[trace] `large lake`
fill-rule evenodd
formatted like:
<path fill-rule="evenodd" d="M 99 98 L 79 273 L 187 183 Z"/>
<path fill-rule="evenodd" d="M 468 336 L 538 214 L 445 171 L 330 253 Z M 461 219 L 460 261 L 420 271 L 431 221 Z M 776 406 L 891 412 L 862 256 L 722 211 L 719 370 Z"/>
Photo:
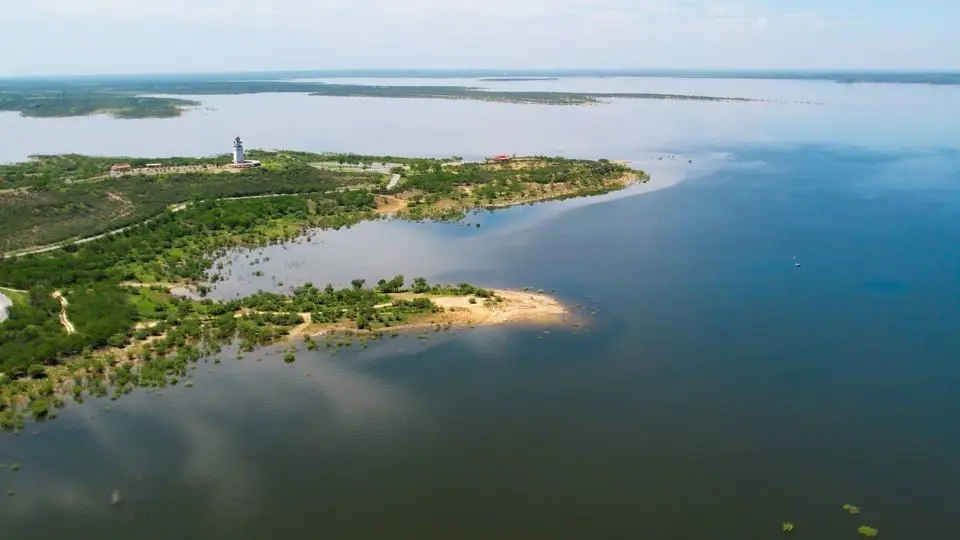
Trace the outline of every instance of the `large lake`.
<path fill-rule="evenodd" d="M 236 134 L 254 147 L 476 157 L 504 151 L 629 159 L 652 170 L 658 190 L 643 188 L 598 199 L 558 202 L 469 217 L 476 226 L 375 222 L 336 232 L 321 232 L 298 244 L 233 254 L 232 276 L 216 293 L 223 296 L 302 283 L 407 275 L 496 286 L 544 288 L 572 305 L 583 303 L 587 329 L 493 328 L 390 339 L 350 352 L 302 351 L 290 366 L 277 348 L 198 365 L 194 385 L 66 407 L 58 419 L 0 439 L 0 463 L 22 463 L 20 472 L 0 471 L 0 518 L 5 538 L 364 538 L 635 538 L 676 540 L 778 538 L 782 521 L 793 521 L 803 538 L 855 539 L 858 524 L 877 526 L 885 538 L 948 538 L 954 535 L 960 479 L 960 134 L 955 125 L 960 88 L 811 82 L 642 79 L 578 79 L 484 85 L 517 88 L 668 92 L 762 97 L 775 103 L 632 101 L 574 108 L 451 101 L 319 98 L 295 95 L 201 97 L 206 107 L 178 119 L 124 121 L 101 117 L 37 120 L 0 113 L 0 162 L 53 152 L 144 155 L 225 153 Z M 863 507 L 859 517 L 845 515 L 844 502 Z M 474 81 L 416 81 L 422 84 L 470 84 Z M 251 268 L 246 256 L 272 260 Z M 124 501 L 110 505 L 115 488 Z"/>

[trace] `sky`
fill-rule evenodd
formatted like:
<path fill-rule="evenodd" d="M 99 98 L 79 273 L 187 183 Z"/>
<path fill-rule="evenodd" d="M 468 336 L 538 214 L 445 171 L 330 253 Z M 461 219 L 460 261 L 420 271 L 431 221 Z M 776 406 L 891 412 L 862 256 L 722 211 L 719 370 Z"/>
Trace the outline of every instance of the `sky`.
<path fill-rule="evenodd" d="M 960 70 L 960 39 L 954 39 L 954 23 L 960 20 L 960 2 L 949 0 L 634 0 L 0 0 L 0 76 L 257 71 L 264 70 L 501 68 L 506 69 L 563 68 L 858 69 Z"/>

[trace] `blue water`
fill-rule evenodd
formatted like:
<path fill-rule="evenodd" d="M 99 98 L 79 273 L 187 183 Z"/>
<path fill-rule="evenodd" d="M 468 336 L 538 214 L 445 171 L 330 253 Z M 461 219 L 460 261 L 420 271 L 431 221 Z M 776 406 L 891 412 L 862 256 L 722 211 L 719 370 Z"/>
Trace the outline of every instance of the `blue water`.
<path fill-rule="evenodd" d="M 0 489 L 17 491 L 0 504 L 5 535 L 15 538 L 520 538 L 539 539 L 636 538 L 676 540 L 778 538 L 782 520 L 797 523 L 797 538 L 851 539 L 861 523 L 879 528 L 883 538 L 952 538 L 960 490 L 960 332 L 960 142 L 947 138 L 938 149 L 931 132 L 873 118 L 870 126 L 887 126 L 892 131 L 856 134 L 859 111 L 835 127 L 811 123 L 799 137 L 766 117 L 767 141 L 719 141 L 691 135 L 697 144 L 672 148 L 679 153 L 728 155 L 706 167 L 685 170 L 686 180 L 666 189 L 598 202 L 567 201 L 473 217 L 482 227 L 376 221 L 275 251 L 264 282 L 252 281 L 242 253 L 222 294 L 285 283 L 387 277 L 398 272 L 446 280 L 550 289 L 588 320 L 584 329 L 492 328 L 386 340 L 352 352 L 301 351 L 292 367 L 282 363 L 282 349 L 268 349 L 236 361 L 229 350 L 222 365 L 202 364 L 192 376 L 197 385 L 68 407 L 56 421 L 30 427 L 38 433 L 0 438 L 0 462 L 21 462 L 21 472 L 0 472 Z M 859 517 L 844 514 L 844 502 L 862 506 Z M 124 493 L 121 506 L 108 504 L 114 488 Z M 810 143 L 819 129 L 826 143 Z M 623 135 L 610 144 L 627 149 Z"/>

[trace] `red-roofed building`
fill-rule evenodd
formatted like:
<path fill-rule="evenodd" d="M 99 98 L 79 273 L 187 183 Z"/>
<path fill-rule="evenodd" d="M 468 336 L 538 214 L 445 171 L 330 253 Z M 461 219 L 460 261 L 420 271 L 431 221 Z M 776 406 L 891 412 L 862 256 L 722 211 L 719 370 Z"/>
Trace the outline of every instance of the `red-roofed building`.
<path fill-rule="evenodd" d="M 500 162 L 505 162 L 511 160 L 513 156 L 506 154 L 499 154 L 488 158 L 489 161 Z"/>
<path fill-rule="evenodd" d="M 110 172 L 121 172 L 128 171 L 132 169 L 132 166 L 129 164 L 116 164 L 111 167 Z"/>

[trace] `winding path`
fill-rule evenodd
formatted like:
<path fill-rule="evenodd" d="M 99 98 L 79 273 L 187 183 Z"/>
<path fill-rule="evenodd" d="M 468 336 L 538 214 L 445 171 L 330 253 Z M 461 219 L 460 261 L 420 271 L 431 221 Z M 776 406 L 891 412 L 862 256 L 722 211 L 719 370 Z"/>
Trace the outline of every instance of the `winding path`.
<path fill-rule="evenodd" d="M 64 297 L 60 291 L 55 291 L 51 296 L 59 301 L 61 305 L 61 310 L 59 316 L 60 323 L 63 325 L 67 333 L 71 335 L 76 333 L 76 330 L 74 326 L 68 318 L 66 311 L 69 303 L 65 296 Z"/>

